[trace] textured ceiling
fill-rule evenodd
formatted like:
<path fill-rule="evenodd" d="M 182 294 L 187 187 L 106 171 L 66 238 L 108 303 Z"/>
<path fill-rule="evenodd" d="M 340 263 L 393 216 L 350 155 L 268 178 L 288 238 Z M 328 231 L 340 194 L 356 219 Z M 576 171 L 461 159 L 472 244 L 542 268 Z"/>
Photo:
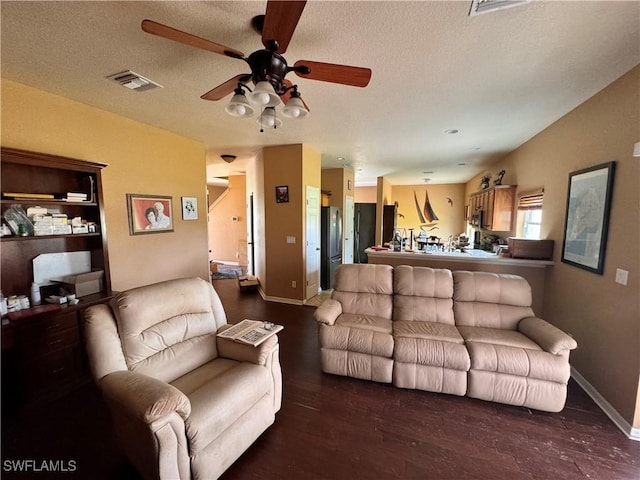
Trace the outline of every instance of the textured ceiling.
<path fill-rule="evenodd" d="M 302 79 L 290 73 L 311 111 L 309 118 L 298 121 L 285 119 L 282 128 L 260 134 L 256 120 L 232 118 L 223 111 L 228 99 L 217 102 L 202 101 L 199 96 L 239 73 L 248 72 L 246 63 L 141 32 L 140 23 L 145 17 L 248 53 L 263 47 L 259 37 L 250 26 L 251 17 L 265 12 L 266 1 L 205 2 L 183 1 L 128 2 L 32 2 L 2 1 L 1 8 L 1 76 L 201 141 L 207 146 L 210 176 L 236 172 L 261 146 L 296 143 L 310 144 L 322 154 L 323 167 L 354 166 L 357 185 L 375 185 L 377 176 L 386 176 L 392 184 L 417 184 L 430 177 L 432 183 L 464 182 L 480 171 L 491 171 L 491 163 L 521 144 L 640 63 L 640 1 L 534 1 L 523 6 L 469 18 L 470 1 L 377 2 L 308 1 L 285 56 L 290 65 L 301 59 L 368 67 L 374 71 L 368 88 L 358 88 Z M 141 93 L 122 88 L 104 77 L 128 69 L 150 78 L 165 87 Z M 239 159 L 229 166 L 218 157 L 220 153 L 235 153 Z M 456 136 L 443 133 L 448 129 L 458 129 Z"/>

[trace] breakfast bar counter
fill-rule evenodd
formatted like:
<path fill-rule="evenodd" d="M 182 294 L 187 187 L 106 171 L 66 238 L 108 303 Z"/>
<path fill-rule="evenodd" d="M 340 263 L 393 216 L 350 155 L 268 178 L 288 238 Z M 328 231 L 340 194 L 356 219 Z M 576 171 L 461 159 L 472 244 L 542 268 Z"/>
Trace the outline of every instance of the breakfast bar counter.
<path fill-rule="evenodd" d="M 537 315 L 543 315 L 545 272 L 547 267 L 553 266 L 554 262 L 550 260 L 537 260 L 507 257 L 479 250 L 471 249 L 464 253 L 460 252 L 435 252 L 403 251 L 397 252 L 385 249 L 367 248 L 365 252 L 368 258 L 368 262 L 375 264 L 426 266 L 433 268 L 444 268 L 452 270 L 483 271 L 497 273 L 515 274 L 524 277 L 531 284 L 533 299 L 532 308 Z"/>

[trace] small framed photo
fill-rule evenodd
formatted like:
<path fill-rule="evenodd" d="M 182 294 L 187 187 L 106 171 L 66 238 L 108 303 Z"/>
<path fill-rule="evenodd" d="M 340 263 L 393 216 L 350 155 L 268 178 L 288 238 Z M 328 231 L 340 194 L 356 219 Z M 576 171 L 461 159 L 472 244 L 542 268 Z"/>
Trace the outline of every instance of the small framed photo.
<path fill-rule="evenodd" d="M 570 173 L 569 179 L 562 258 L 562 262 L 599 274 L 603 274 L 611 202 L 615 162 L 610 162 Z"/>
<path fill-rule="evenodd" d="M 126 194 L 127 200 L 129 223 L 130 235 L 173 232 L 172 211 L 172 196 L 137 194 Z"/>
<path fill-rule="evenodd" d="M 289 201 L 289 197 L 288 186 L 277 186 L 275 187 L 276 193 L 276 202 L 279 203 L 288 203 Z"/>
<path fill-rule="evenodd" d="M 197 201 L 197 197 L 181 197 L 182 211 L 182 220 L 198 220 Z"/>

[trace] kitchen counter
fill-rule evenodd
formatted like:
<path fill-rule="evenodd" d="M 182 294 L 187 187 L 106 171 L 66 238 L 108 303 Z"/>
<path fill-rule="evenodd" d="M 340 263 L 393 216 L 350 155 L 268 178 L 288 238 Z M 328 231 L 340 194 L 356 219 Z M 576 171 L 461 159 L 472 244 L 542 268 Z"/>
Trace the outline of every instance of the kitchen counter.
<path fill-rule="evenodd" d="M 497 273 L 515 274 L 524 277 L 532 287 L 532 308 L 537 315 L 543 315 L 545 272 L 546 268 L 555 265 L 552 260 L 540 260 L 524 259 L 501 256 L 481 250 L 469 250 L 465 253 L 459 252 L 433 252 L 409 251 L 396 252 L 389 250 L 376 250 L 368 247 L 365 251 L 369 263 L 376 264 L 425 266 L 433 268 L 444 268 L 452 270 L 483 271 Z"/>
<path fill-rule="evenodd" d="M 440 261 L 449 263 L 468 262 L 487 265 L 519 266 L 523 267 L 542 268 L 555 265 L 552 260 L 538 260 L 515 258 L 498 255 L 481 250 L 471 249 L 466 252 L 439 252 L 405 251 L 397 252 L 390 250 L 376 250 L 369 248 L 364 251 L 368 257 L 382 259 L 387 258 L 391 258 L 408 262 L 412 265 L 416 262 L 436 262 Z M 373 263 L 386 263 L 384 262 L 370 262 Z"/>

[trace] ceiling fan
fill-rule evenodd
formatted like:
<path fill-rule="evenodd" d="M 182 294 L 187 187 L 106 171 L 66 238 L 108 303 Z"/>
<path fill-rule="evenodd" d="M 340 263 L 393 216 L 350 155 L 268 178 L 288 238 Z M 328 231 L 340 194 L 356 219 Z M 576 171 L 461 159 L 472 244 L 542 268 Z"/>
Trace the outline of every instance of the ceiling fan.
<path fill-rule="evenodd" d="M 289 118 L 304 118 L 310 111 L 300 96 L 297 86 L 284 77 L 290 72 L 294 72 L 298 77 L 352 86 L 367 87 L 371 77 L 371 69 L 365 68 L 304 60 L 299 60 L 290 67 L 282 54 L 285 53 L 307 1 L 282 1 L 268 0 L 265 14 L 252 18 L 252 25 L 261 35 L 264 48 L 253 52 L 247 57 L 240 51 L 147 19 L 143 20 L 141 27 L 144 32 L 163 37 L 184 44 L 244 61 L 248 64 L 251 72 L 237 75 L 204 94 L 200 98 L 207 100 L 218 101 L 233 92 L 234 96 L 225 110 L 231 115 L 241 117 L 251 116 L 254 112 L 254 106 L 261 108 L 259 123 L 276 128 L 282 122 L 275 116 L 275 107 L 283 102 L 285 106 L 282 113 Z M 249 82 L 253 82 L 254 88 L 249 87 Z M 249 102 L 245 95 L 245 89 L 248 93 Z"/>

